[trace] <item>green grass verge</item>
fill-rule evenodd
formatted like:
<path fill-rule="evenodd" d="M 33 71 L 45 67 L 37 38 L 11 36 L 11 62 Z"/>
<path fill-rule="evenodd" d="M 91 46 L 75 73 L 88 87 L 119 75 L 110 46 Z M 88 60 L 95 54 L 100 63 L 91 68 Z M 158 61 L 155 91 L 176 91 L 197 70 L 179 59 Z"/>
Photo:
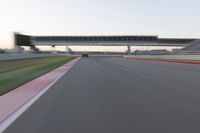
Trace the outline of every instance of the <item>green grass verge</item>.
<path fill-rule="evenodd" d="M 74 57 L 58 56 L 54 56 L 50 57 L 44 57 L 28 59 L 11 60 L 5 61 L 0 61 L 0 96 L 22 85 L 44 74 L 60 66 L 73 59 L 74 59 Z"/>

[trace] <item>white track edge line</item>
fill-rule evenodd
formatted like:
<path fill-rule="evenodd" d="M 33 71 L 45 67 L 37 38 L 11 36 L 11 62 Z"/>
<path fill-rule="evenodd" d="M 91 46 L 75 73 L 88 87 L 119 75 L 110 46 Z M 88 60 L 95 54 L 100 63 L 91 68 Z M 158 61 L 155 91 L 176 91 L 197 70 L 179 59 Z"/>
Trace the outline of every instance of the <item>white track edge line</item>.
<path fill-rule="evenodd" d="M 51 86 L 52 86 L 65 74 L 74 66 L 72 64 L 72 66 L 58 77 L 44 89 L 40 92 L 34 96 L 21 107 L 12 114 L 5 120 L 1 123 L 0 124 L 0 133 L 1 133 L 7 129 L 16 119 L 20 116 L 35 102 L 47 91 L 48 91 Z"/>

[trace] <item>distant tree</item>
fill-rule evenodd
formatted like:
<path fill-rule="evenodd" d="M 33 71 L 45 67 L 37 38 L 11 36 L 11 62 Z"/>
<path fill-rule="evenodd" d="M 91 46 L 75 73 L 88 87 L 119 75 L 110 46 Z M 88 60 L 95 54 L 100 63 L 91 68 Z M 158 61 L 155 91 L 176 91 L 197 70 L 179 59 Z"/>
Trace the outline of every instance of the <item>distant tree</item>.
<path fill-rule="evenodd" d="M 5 50 L 1 49 L 0 48 L 0 53 L 5 53 Z"/>
<path fill-rule="evenodd" d="M 72 53 L 73 52 L 71 48 L 69 46 L 68 49 L 69 53 Z"/>
<path fill-rule="evenodd" d="M 31 49 L 34 53 L 40 53 L 40 49 L 35 47 L 35 45 L 34 47 L 32 44 Z"/>

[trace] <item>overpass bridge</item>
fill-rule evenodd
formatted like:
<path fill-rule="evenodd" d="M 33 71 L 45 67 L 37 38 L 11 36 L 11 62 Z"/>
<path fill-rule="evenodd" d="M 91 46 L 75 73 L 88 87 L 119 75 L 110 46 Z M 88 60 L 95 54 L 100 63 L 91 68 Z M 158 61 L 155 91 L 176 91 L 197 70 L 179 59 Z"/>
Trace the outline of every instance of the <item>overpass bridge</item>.
<path fill-rule="evenodd" d="M 37 45 L 50 46 L 127 46 L 127 52 L 130 53 L 131 51 L 131 46 L 178 46 L 183 47 L 187 44 L 195 40 L 196 39 L 190 39 L 170 38 L 158 38 L 158 36 L 130 36 L 132 35 L 126 36 L 32 36 L 19 34 L 15 33 L 14 38 L 15 36 L 15 45 L 18 46 L 29 46 L 33 48 Z"/>

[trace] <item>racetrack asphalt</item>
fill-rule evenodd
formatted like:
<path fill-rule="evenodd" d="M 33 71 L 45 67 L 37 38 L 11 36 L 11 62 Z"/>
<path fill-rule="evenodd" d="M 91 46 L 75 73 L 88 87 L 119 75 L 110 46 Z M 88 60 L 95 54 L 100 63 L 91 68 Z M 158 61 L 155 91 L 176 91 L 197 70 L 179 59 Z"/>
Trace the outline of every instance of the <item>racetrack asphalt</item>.
<path fill-rule="evenodd" d="M 141 60 L 130 60 L 122 58 L 102 57 L 93 57 L 89 58 L 83 58 L 65 75 L 56 83 L 37 101 L 23 114 L 4 132 L 7 133 L 200 133 L 200 66 L 198 65 L 182 64 L 147 61 Z"/>

